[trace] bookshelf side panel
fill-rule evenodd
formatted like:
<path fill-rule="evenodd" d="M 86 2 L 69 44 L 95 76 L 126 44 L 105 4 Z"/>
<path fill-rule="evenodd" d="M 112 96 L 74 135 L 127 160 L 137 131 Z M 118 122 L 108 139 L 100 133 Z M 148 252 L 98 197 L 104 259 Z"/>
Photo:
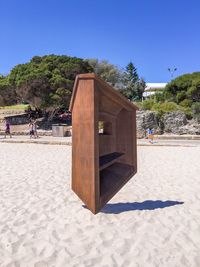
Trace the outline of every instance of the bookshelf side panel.
<path fill-rule="evenodd" d="M 96 194 L 97 188 L 96 181 L 98 177 L 96 177 L 97 172 L 96 159 L 97 158 L 96 151 L 97 144 L 96 131 L 97 126 L 95 102 L 96 95 L 94 85 L 94 80 L 86 80 L 82 79 L 84 80 L 79 80 L 78 87 L 72 113 L 73 134 L 72 137 L 72 189 L 93 213 L 95 213 L 97 204 L 96 201 L 97 197 Z"/>

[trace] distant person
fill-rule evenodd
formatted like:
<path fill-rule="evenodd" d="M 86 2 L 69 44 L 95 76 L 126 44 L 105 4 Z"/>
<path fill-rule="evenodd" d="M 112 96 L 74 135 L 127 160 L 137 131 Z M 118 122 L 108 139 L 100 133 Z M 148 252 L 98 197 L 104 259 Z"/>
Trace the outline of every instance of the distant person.
<path fill-rule="evenodd" d="M 31 138 L 35 137 L 34 132 L 34 124 L 32 120 L 30 120 L 29 126 L 29 130 L 30 138 Z"/>
<path fill-rule="evenodd" d="M 154 140 L 153 131 L 150 127 L 147 131 L 148 137 L 149 142 L 152 144 L 153 144 L 153 138 Z"/>
<path fill-rule="evenodd" d="M 37 131 L 37 122 L 36 118 L 33 122 L 33 125 L 34 137 L 37 138 L 39 137 Z"/>
<path fill-rule="evenodd" d="M 10 126 L 10 123 L 8 119 L 6 119 L 5 122 L 5 139 L 8 134 L 10 135 L 10 138 L 12 138 Z"/>

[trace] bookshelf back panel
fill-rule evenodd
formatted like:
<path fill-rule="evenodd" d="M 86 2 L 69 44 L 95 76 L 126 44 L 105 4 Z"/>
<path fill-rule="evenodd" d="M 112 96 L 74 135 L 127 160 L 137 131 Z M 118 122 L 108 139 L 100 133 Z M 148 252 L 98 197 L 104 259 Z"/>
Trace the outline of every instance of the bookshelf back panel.
<path fill-rule="evenodd" d="M 99 134 L 99 156 L 101 156 L 115 152 L 116 152 L 116 143 L 114 139 L 113 140 L 113 135 L 111 135 Z"/>
<path fill-rule="evenodd" d="M 134 155 L 134 138 L 135 138 L 133 130 L 133 112 L 127 111 L 124 109 L 118 114 L 117 118 L 116 127 L 116 151 L 123 153 L 124 153 L 124 157 L 122 157 L 119 161 L 119 162 L 128 164 L 133 165 L 134 165 L 134 159 L 133 161 Z"/>

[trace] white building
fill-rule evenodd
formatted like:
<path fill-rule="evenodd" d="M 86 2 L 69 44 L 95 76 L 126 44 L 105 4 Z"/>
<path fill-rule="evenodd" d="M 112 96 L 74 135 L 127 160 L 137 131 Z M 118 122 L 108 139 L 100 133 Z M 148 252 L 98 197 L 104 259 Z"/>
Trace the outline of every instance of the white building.
<path fill-rule="evenodd" d="M 162 91 L 164 90 L 167 84 L 168 83 L 146 83 L 146 87 L 144 93 L 143 92 L 143 97 L 146 98 L 149 96 L 153 95 L 157 92 Z"/>

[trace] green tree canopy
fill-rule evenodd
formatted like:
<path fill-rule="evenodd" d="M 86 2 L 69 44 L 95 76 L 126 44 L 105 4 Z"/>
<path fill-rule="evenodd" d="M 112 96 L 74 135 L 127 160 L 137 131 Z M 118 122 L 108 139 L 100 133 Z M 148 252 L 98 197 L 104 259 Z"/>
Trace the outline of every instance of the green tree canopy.
<path fill-rule="evenodd" d="M 93 70 L 91 66 L 87 62 L 82 59 L 74 57 L 64 56 L 50 55 L 40 57 L 38 56 L 33 57 L 29 63 L 23 64 L 18 65 L 13 68 L 8 76 L 8 80 L 9 84 L 15 90 L 17 97 L 18 101 L 25 101 L 33 105 L 45 108 L 52 108 L 61 107 L 68 108 L 71 96 L 74 81 L 77 74 L 92 72 Z"/>
<path fill-rule="evenodd" d="M 16 100 L 16 93 L 14 89 L 10 83 L 9 81 L 9 77 L 7 76 L 0 75 L 0 105 L 2 106 L 6 105 L 10 105 L 14 103 Z"/>
<path fill-rule="evenodd" d="M 164 93 L 165 100 L 172 101 L 173 101 L 179 104 L 180 103 L 181 103 L 187 99 L 191 101 L 187 103 L 198 102 L 200 101 L 200 72 L 193 72 L 195 73 L 187 74 L 178 77 L 172 81 L 168 84 L 167 83 L 166 89 Z"/>

